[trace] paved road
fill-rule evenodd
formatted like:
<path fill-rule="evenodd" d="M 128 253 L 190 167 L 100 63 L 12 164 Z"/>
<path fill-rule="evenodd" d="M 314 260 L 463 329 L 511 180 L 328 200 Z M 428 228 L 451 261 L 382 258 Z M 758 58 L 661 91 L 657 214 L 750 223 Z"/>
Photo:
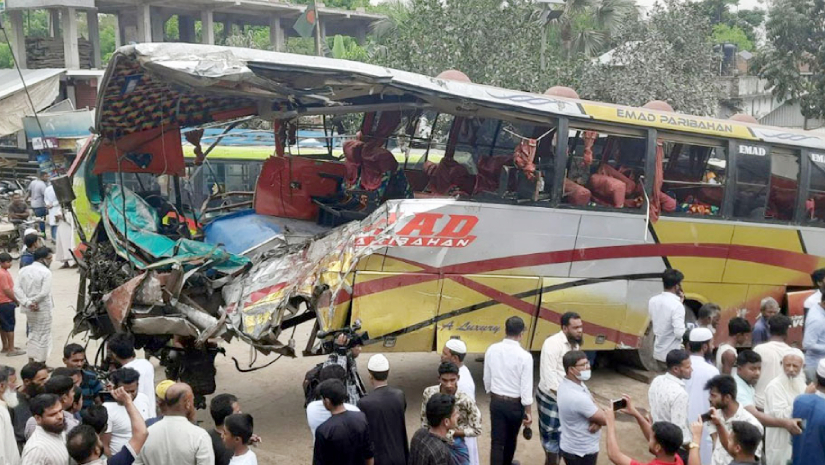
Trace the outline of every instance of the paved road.
<path fill-rule="evenodd" d="M 244 412 L 252 414 L 255 420 L 255 432 L 263 438 L 263 442 L 256 450 L 260 464 L 310 464 L 312 456 L 312 439 L 306 423 L 301 385 L 305 372 L 323 359 L 316 358 L 283 359 L 264 369 L 253 373 L 238 373 L 230 357 L 234 356 L 244 365 L 251 359 L 248 345 L 238 342 L 226 345 L 227 356 L 217 358 L 217 393 L 230 392 L 240 397 Z M 425 387 L 436 383 L 436 369 L 440 359 L 436 353 L 405 353 L 401 354 L 388 354 L 391 366 L 390 382 L 408 393 L 407 423 L 409 436 L 418 428 L 421 394 Z M 78 273 L 73 270 L 54 270 L 54 299 L 56 304 L 53 334 L 53 348 L 48 364 L 53 367 L 62 365 L 62 348 L 69 340 L 78 286 Z M 596 399 L 604 404 L 624 393 L 631 395 L 640 407 L 647 407 L 647 385 L 630 379 L 607 369 L 594 371 L 593 378 L 588 384 Z M 619 438 L 626 454 L 645 462 L 651 459 L 646 442 L 633 420 L 620 417 Z M 515 458 L 523 464 L 543 464 L 544 460 L 536 424 L 534 438 L 530 441 L 520 440 Z M 483 393 L 482 364 L 471 354 L 467 364 L 475 379 L 479 406 L 483 414 L 484 427 L 489 428 L 489 397 Z M 25 347 L 25 317 L 18 315 L 16 334 L 17 346 Z M 482 463 L 488 463 L 490 440 L 488 428 L 480 439 Z M 306 323 L 296 331 L 296 347 L 304 347 L 311 326 Z M 27 360 L 25 356 L 10 358 L 0 356 L 0 364 L 8 364 L 20 369 Z M 204 427 L 211 427 L 212 421 L 207 411 L 199 411 L 198 419 Z M 608 464 L 604 435 L 598 464 Z M 369 354 L 365 353 L 358 362 L 363 375 L 366 380 L 366 360 Z M 164 371 L 153 358 L 156 369 L 156 381 L 164 378 Z M 97 341 L 90 341 L 88 355 L 90 360 L 98 346 Z M 86 342 L 81 336 L 72 340 L 82 344 Z M 258 356 L 259 363 L 270 359 Z M 535 408 L 532 415 L 537 423 Z M 538 365 L 536 365 L 536 383 L 538 376 Z M 16 265 L 12 270 L 16 276 Z"/>

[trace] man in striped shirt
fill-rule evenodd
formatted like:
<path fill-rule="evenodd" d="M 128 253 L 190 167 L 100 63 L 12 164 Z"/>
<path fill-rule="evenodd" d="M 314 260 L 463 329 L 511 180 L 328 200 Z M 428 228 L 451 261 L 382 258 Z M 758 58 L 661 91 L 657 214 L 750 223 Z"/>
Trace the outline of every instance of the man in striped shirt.
<path fill-rule="evenodd" d="M 37 424 L 35 431 L 28 440 L 23 450 L 21 465 L 69 465 L 69 455 L 65 443 L 63 429 L 64 429 L 63 406 L 58 396 L 54 394 L 40 394 L 31 401 L 30 407 Z"/>

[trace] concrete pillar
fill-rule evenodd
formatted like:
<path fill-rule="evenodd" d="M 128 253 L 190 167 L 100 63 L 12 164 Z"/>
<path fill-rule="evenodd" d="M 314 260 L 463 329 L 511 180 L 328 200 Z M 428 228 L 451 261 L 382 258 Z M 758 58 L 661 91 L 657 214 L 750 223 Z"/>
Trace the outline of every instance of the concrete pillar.
<path fill-rule="evenodd" d="M 318 21 L 316 27 L 318 27 L 318 31 L 315 35 L 316 51 L 318 51 L 318 55 L 322 55 L 325 53 L 326 33 L 325 23 L 323 19 L 319 16 L 317 20 Z"/>
<path fill-rule="evenodd" d="M 165 30 L 165 23 L 167 19 L 167 15 L 156 9 L 150 9 L 151 16 L 150 20 L 151 24 L 151 42 L 164 42 Z"/>
<path fill-rule="evenodd" d="M 98 69 L 101 68 L 101 53 L 100 44 L 99 23 L 97 10 L 86 10 L 87 17 L 88 33 L 89 37 L 88 38 L 92 45 L 92 68 Z"/>
<path fill-rule="evenodd" d="M 284 38 L 283 31 L 281 25 L 281 21 L 280 17 L 272 16 L 269 21 L 270 31 L 269 29 L 270 37 L 271 49 L 279 52 L 284 50 Z"/>
<path fill-rule="evenodd" d="M 202 26 L 201 30 L 202 34 L 202 43 L 210 45 L 215 45 L 214 29 L 214 25 L 213 14 L 212 10 L 204 10 L 201 14 L 201 18 Z"/>
<path fill-rule="evenodd" d="M 60 13 L 58 9 L 49 9 L 49 31 L 50 37 L 54 38 L 60 36 Z"/>
<path fill-rule="evenodd" d="M 121 28 L 120 14 L 118 13 L 114 15 L 114 25 L 115 39 L 115 43 L 116 49 L 123 45 L 123 32 Z"/>
<path fill-rule="evenodd" d="M 146 42 L 152 42 L 151 32 L 152 34 L 151 13 L 151 7 L 147 4 L 142 4 L 136 6 L 137 34 L 137 42 L 145 43 Z"/>
<path fill-rule="evenodd" d="M 77 20 L 75 8 L 70 7 L 62 9 L 61 16 L 61 26 L 64 54 L 64 64 L 67 69 L 80 69 L 80 62 L 78 42 Z"/>
<path fill-rule="evenodd" d="M 22 11 L 18 10 L 10 10 L 8 14 L 10 25 L 12 53 L 18 64 L 22 69 L 27 69 L 27 61 L 23 16 Z"/>
<path fill-rule="evenodd" d="M 355 35 L 354 37 L 357 43 L 362 46 L 366 44 L 367 27 L 364 25 L 358 25 L 355 29 Z"/>
<path fill-rule="evenodd" d="M 192 16 L 186 15 L 178 15 L 179 31 L 179 41 L 187 43 L 195 43 L 196 39 L 195 30 L 195 20 Z"/>

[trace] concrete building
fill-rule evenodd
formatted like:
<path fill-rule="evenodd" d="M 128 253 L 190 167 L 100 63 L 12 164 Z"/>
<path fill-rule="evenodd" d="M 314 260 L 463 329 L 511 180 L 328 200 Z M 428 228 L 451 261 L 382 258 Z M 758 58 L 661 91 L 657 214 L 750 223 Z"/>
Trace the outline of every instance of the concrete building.
<path fill-rule="evenodd" d="M 196 43 L 196 23 L 200 23 L 200 43 L 216 44 L 215 23 L 221 23 L 225 35 L 249 25 L 268 27 L 273 51 L 284 51 L 287 38 L 298 37 L 292 26 L 306 6 L 268 0 L 172 0 L 161 2 L 133 0 L 6 0 L 9 19 L 8 29 L 11 33 L 13 50 L 22 68 L 101 69 L 100 36 L 98 14 L 110 14 L 116 17 L 116 31 L 115 38 L 117 46 L 134 42 L 161 42 L 165 40 L 164 34 L 166 22 L 176 14 L 179 26 L 179 37 L 172 40 L 191 43 Z M 325 40 L 326 36 L 339 34 L 354 37 L 360 43 L 364 42 L 370 24 L 384 17 L 359 10 L 355 11 L 327 8 L 318 2 L 318 15 L 321 40 Z M 49 39 L 26 38 L 24 34 L 24 11 L 49 10 L 52 26 Z M 81 37 L 78 32 L 78 15 L 86 15 L 86 37 Z"/>

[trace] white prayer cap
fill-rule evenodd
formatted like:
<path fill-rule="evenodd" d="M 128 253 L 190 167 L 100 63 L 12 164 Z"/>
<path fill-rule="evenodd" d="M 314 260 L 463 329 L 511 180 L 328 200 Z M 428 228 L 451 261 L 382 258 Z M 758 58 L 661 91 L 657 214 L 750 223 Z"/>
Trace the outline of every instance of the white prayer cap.
<path fill-rule="evenodd" d="M 27 228 L 24 232 L 24 237 L 30 235 L 30 234 L 34 234 L 39 235 L 39 231 L 33 228 Z"/>
<path fill-rule="evenodd" d="M 689 342 L 705 342 L 709 341 L 713 339 L 713 335 L 710 329 L 703 327 L 698 327 L 691 330 L 689 336 Z"/>
<path fill-rule="evenodd" d="M 825 378 L 825 359 L 821 359 L 817 368 L 816 372 L 818 376 Z"/>
<path fill-rule="evenodd" d="M 804 354 L 800 349 L 796 348 L 792 348 L 786 352 L 785 353 L 783 357 L 783 359 L 786 357 L 791 356 L 795 356 L 804 361 Z"/>
<path fill-rule="evenodd" d="M 446 343 L 446 347 L 455 353 L 462 354 L 467 354 L 467 349 L 466 345 L 462 340 L 458 339 L 449 339 Z"/>
<path fill-rule="evenodd" d="M 389 362 L 387 358 L 382 354 L 376 354 L 369 359 L 367 367 L 369 371 L 376 372 L 384 372 L 389 371 Z"/>

